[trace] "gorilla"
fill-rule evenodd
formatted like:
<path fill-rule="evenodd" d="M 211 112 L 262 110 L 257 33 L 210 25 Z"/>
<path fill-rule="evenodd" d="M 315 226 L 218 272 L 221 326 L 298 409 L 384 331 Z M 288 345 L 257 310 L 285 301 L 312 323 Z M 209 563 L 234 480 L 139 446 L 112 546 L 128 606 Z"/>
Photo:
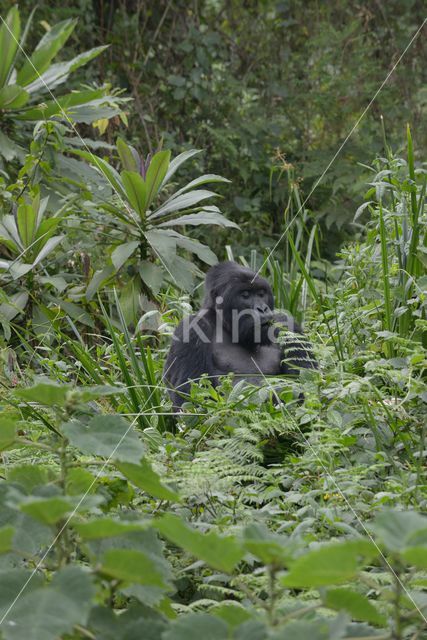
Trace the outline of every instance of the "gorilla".
<path fill-rule="evenodd" d="M 233 373 L 235 382 L 242 379 L 255 384 L 261 384 L 265 375 L 296 374 L 300 368 L 317 368 L 310 346 L 303 338 L 301 329 L 290 316 L 275 312 L 273 293 L 268 282 L 251 270 L 231 261 L 215 264 L 207 273 L 205 284 L 205 297 L 202 308 L 196 313 L 183 319 L 175 331 L 164 369 L 163 376 L 175 409 L 179 410 L 188 395 L 191 382 L 197 382 L 203 374 L 207 374 L 213 385 L 217 386 L 220 376 Z M 278 341 L 278 335 L 285 331 L 283 340 Z"/>

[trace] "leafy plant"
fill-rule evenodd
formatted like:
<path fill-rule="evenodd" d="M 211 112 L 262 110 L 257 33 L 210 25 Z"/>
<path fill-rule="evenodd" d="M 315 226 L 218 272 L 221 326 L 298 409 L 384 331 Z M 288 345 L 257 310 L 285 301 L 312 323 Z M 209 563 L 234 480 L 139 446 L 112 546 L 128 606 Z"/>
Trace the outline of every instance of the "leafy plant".
<path fill-rule="evenodd" d="M 2 128 L 0 135 L 0 156 L 6 165 L 17 158 L 23 164 L 27 147 L 31 140 L 33 127 L 37 122 L 53 119 L 60 119 L 72 129 L 75 123 L 89 124 L 121 114 L 123 99 L 111 92 L 108 86 L 75 90 L 58 96 L 51 93 L 60 85 L 66 82 L 71 74 L 103 52 L 107 46 L 95 47 L 67 61 L 53 62 L 75 29 L 77 23 L 77 19 L 67 19 L 51 27 L 47 24 L 47 31 L 30 55 L 26 55 L 25 46 L 31 27 L 35 9 L 31 13 L 23 30 L 18 6 L 13 6 L 3 20 L 0 29 L 0 46 L 3 53 L 0 63 L 0 121 Z"/>
<path fill-rule="evenodd" d="M 122 167 L 120 173 L 110 163 L 87 152 L 79 150 L 74 153 L 93 164 L 102 174 L 114 191 L 112 202 L 98 202 L 98 209 L 115 220 L 117 224 L 116 243 L 111 254 L 111 262 L 103 269 L 95 273 L 86 295 L 89 300 L 101 285 L 105 283 L 126 264 L 132 275 L 121 295 L 121 301 L 124 308 L 126 320 L 134 319 L 139 306 L 138 299 L 141 292 L 155 298 L 165 279 L 177 287 L 189 290 L 193 287 L 193 276 L 202 274 L 196 265 L 183 257 L 178 251 L 195 255 L 202 261 L 210 265 L 216 262 L 216 256 L 207 246 L 176 231 L 176 227 L 215 225 L 222 227 L 237 228 L 236 224 L 226 219 L 215 205 L 206 205 L 205 201 L 216 196 L 213 191 L 198 188 L 208 183 L 223 183 L 229 181 L 219 175 L 207 174 L 193 180 L 176 191 L 170 193 L 171 179 L 182 164 L 199 152 L 195 150 L 187 151 L 170 161 L 170 150 L 159 151 L 146 159 L 139 156 L 135 149 L 119 138 L 117 142 L 117 149 Z"/>

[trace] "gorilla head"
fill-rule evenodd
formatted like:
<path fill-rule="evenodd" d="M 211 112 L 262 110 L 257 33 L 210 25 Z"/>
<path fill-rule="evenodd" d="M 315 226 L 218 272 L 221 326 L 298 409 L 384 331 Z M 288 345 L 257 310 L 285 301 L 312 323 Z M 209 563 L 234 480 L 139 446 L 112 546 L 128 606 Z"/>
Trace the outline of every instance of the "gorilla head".
<path fill-rule="evenodd" d="M 254 348 L 258 345 L 269 343 L 269 331 L 273 317 L 274 300 L 270 285 L 264 278 L 260 277 L 251 270 L 230 261 L 217 264 L 210 269 L 206 277 L 205 287 L 206 291 L 203 307 L 216 312 L 217 320 L 217 327 L 223 328 L 232 336 L 232 342 L 243 345 L 248 349 Z"/>

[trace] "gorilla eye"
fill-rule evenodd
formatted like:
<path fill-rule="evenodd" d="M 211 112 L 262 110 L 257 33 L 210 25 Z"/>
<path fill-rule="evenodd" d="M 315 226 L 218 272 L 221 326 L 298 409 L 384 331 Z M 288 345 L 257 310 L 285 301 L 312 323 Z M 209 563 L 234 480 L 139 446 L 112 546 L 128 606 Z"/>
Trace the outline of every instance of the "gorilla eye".
<path fill-rule="evenodd" d="M 260 289 L 258 293 L 260 297 L 262 297 L 266 295 L 266 290 L 264 289 Z"/>
<path fill-rule="evenodd" d="M 250 297 L 250 293 L 249 290 L 243 290 L 241 293 L 242 298 L 247 299 Z"/>

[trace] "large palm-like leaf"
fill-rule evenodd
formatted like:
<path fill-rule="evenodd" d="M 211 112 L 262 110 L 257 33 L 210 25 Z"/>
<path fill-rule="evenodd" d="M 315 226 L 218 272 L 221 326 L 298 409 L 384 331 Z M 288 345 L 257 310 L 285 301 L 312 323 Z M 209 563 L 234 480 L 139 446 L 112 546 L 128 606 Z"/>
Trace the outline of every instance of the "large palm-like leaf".
<path fill-rule="evenodd" d="M 125 233 L 124 242 L 112 250 L 111 258 L 115 272 L 131 259 L 136 260 L 136 252 L 151 256 L 152 260 L 159 263 L 167 280 L 184 289 L 192 289 L 194 276 L 201 273 L 196 266 L 185 257 L 182 252 L 196 255 L 200 260 L 210 265 L 216 261 L 215 255 L 207 246 L 176 231 L 177 227 L 205 225 L 214 225 L 222 227 L 239 228 L 236 224 L 225 217 L 217 206 L 205 203 L 219 196 L 213 191 L 202 187 L 208 184 L 230 182 L 226 179 L 216 174 L 205 174 L 191 181 L 174 192 L 170 193 L 170 180 L 181 165 L 200 151 L 196 150 L 187 151 L 171 160 L 169 151 L 158 151 L 152 158 L 142 159 L 135 150 L 119 138 L 117 148 L 123 169 L 119 172 L 108 162 L 86 151 L 75 150 L 76 154 L 92 164 L 103 176 L 116 196 L 106 204 L 100 201 L 99 208 L 109 215 L 113 215 Z M 103 273 L 97 272 L 94 277 L 100 287 L 113 275 L 108 264 Z M 148 269 L 147 279 L 142 268 L 137 271 L 144 284 L 150 289 L 152 269 Z M 93 280 L 89 287 L 91 297 L 96 289 Z"/>

